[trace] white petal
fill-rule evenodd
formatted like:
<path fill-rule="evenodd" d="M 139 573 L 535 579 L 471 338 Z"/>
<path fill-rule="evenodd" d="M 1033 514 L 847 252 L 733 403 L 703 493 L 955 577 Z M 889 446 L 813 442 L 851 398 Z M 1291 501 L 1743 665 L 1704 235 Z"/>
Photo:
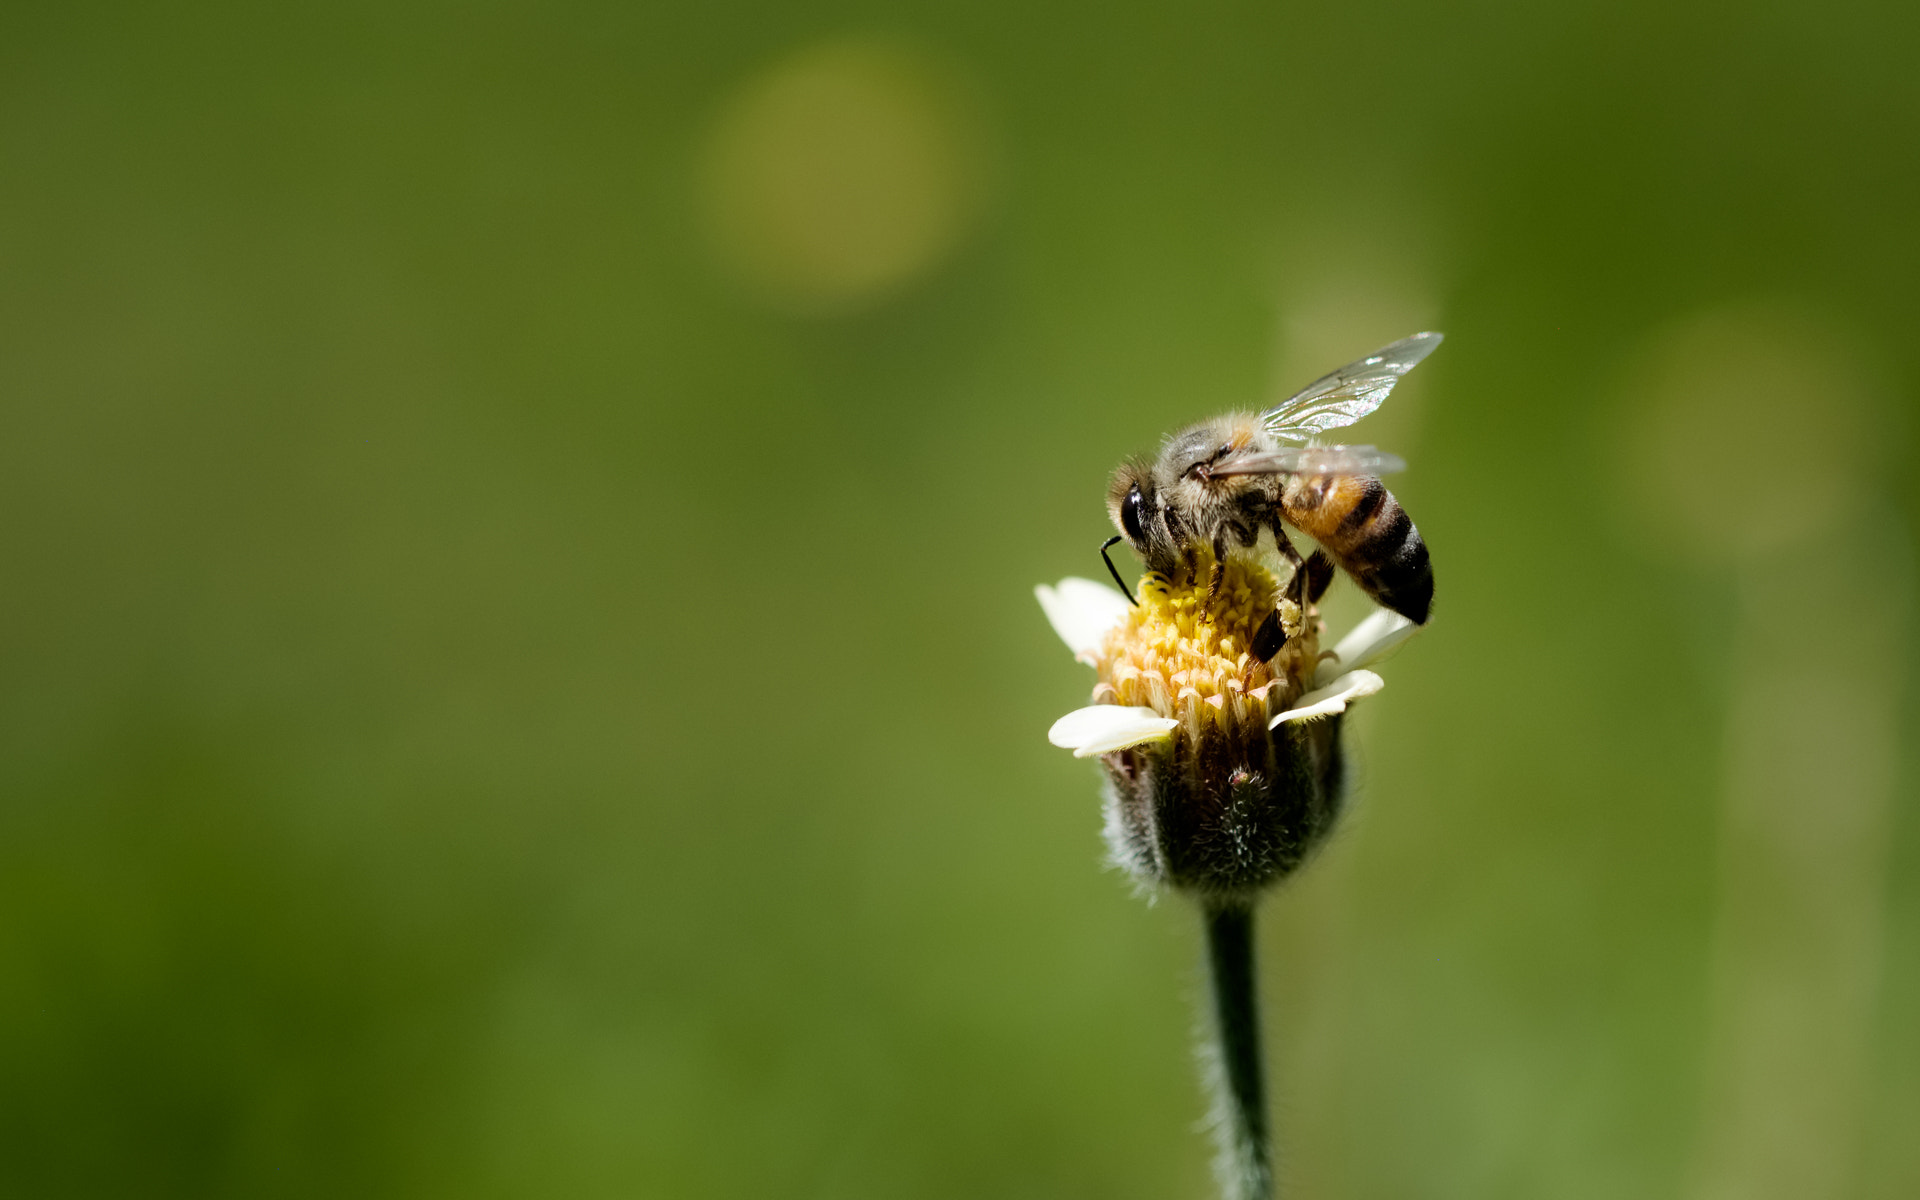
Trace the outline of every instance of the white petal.
<path fill-rule="evenodd" d="M 1344 637 L 1335 648 L 1336 660 L 1323 661 L 1317 670 L 1315 684 L 1325 688 L 1339 676 L 1382 660 L 1394 651 L 1420 628 L 1404 616 L 1387 609 L 1378 609 Z"/>
<path fill-rule="evenodd" d="M 1379 692 L 1384 686 L 1384 680 L 1377 674 L 1364 670 L 1355 670 L 1339 676 L 1331 685 L 1303 694 L 1295 703 L 1295 707 L 1279 714 L 1270 721 L 1269 729 L 1287 721 L 1312 719 L 1343 712 L 1350 700 Z"/>
<path fill-rule="evenodd" d="M 1078 659 L 1091 663 L 1108 632 L 1123 619 L 1130 605 L 1125 597 L 1110 587 L 1085 578 L 1067 577 L 1056 586 L 1038 585 L 1035 593 L 1052 627 Z"/>
<path fill-rule="evenodd" d="M 1160 717 L 1152 708 L 1096 705 L 1076 710 L 1057 720 L 1048 732 L 1049 741 L 1056 746 L 1073 750 L 1076 758 L 1085 758 L 1167 737 L 1179 723 L 1174 719 Z"/>

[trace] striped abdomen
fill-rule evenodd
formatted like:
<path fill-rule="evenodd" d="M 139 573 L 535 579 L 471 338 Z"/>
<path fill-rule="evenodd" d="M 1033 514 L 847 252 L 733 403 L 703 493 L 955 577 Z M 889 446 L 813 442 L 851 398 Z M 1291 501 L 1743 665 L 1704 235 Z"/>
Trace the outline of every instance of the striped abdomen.
<path fill-rule="evenodd" d="M 1421 625 L 1427 621 L 1433 590 L 1433 578 L 1427 548 L 1407 514 L 1378 478 L 1367 476 L 1320 476 L 1291 477 L 1284 488 L 1280 504 L 1285 520 L 1320 543 L 1330 555 L 1375 601 Z"/>

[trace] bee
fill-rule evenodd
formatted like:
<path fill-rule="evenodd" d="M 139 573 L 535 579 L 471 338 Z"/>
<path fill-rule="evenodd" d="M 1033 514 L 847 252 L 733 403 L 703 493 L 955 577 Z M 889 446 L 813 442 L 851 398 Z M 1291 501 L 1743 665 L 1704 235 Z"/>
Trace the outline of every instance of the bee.
<path fill-rule="evenodd" d="M 1116 470 L 1108 494 L 1109 513 L 1120 532 L 1101 547 L 1109 572 L 1127 590 L 1107 551 L 1124 539 L 1151 570 L 1179 583 L 1192 583 L 1200 547 L 1212 549 L 1209 596 L 1218 590 L 1228 553 L 1254 550 L 1263 530 L 1271 530 L 1277 552 L 1294 568 L 1285 592 L 1300 605 L 1320 599 L 1337 565 L 1379 604 L 1423 625 L 1429 617 L 1434 582 L 1427 547 L 1409 517 L 1378 476 L 1404 469 L 1404 462 L 1371 446 L 1313 446 L 1318 434 L 1352 424 L 1378 408 L 1398 381 L 1441 343 L 1442 334 L 1425 332 L 1409 336 L 1329 374 L 1260 414 L 1233 414 L 1195 424 L 1168 437 L 1155 460 L 1133 459 Z M 1254 647 L 1263 659 L 1279 648 L 1279 623 L 1271 617 Z M 1304 561 L 1285 530 L 1289 525 L 1319 545 Z"/>

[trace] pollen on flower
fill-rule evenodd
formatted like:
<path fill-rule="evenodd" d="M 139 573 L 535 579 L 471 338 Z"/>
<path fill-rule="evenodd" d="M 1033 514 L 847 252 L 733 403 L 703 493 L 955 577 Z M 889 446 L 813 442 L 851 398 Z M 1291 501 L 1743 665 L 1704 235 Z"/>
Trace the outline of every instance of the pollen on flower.
<path fill-rule="evenodd" d="M 1278 608 L 1290 626 L 1302 623 L 1295 603 L 1279 600 L 1280 585 L 1273 573 L 1255 562 L 1229 557 L 1218 589 L 1208 597 L 1212 556 L 1202 549 L 1188 584 L 1177 584 L 1156 572 L 1141 579 L 1138 604 L 1107 635 L 1097 655 L 1099 679 L 1092 696 L 1096 703 L 1149 707 L 1162 716 L 1179 720 L 1186 735 L 1196 742 L 1211 731 L 1265 730 L 1268 719 L 1309 687 L 1319 657 L 1316 614 L 1309 610 L 1301 636 L 1290 638 L 1269 663 L 1254 658 L 1249 650 L 1261 625 Z"/>

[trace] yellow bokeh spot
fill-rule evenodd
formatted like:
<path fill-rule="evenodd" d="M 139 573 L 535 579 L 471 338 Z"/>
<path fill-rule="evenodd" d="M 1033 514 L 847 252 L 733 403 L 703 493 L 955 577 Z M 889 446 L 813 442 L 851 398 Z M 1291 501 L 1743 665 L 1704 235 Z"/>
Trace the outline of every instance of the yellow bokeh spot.
<path fill-rule="evenodd" d="M 715 247 L 735 275 L 762 297 L 793 312 L 831 314 L 861 308 L 931 271 L 949 256 L 979 215 L 988 182 L 982 123 L 962 81 L 937 60 L 906 44 L 877 39 L 846 39 L 802 50 L 749 81 L 734 95 L 712 132 L 704 167 L 703 209 Z"/>

